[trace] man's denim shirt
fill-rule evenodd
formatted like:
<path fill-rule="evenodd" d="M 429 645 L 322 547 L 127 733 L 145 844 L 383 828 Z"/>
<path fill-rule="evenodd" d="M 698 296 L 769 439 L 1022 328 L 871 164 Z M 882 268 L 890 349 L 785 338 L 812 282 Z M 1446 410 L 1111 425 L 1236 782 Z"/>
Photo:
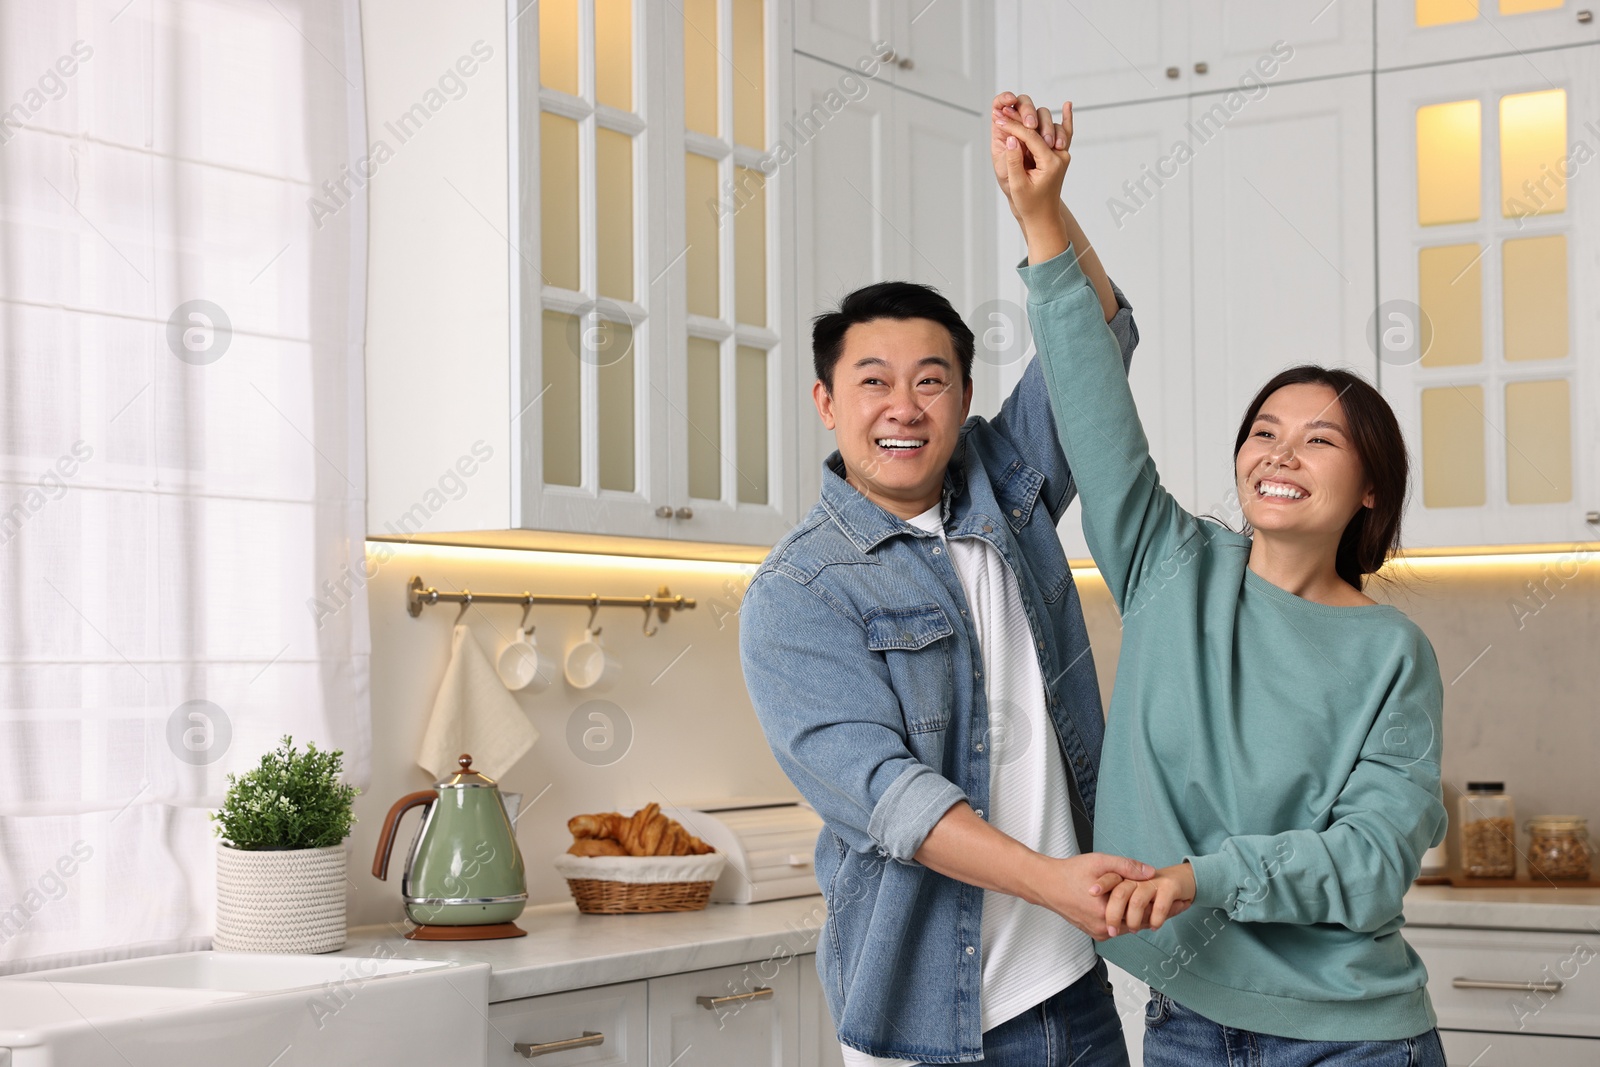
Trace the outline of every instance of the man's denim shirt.
<path fill-rule="evenodd" d="M 818 971 L 841 1042 L 870 1054 L 939 1064 L 980 1058 L 981 890 L 936 873 L 912 859 L 947 809 L 965 799 L 981 816 L 989 803 L 991 743 L 979 645 L 959 578 L 938 535 L 918 530 L 870 502 L 846 482 L 837 451 L 825 463 L 820 502 L 771 553 L 748 587 L 740 614 L 742 666 L 755 709 L 780 766 L 827 823 L 816 848 L 815 872 L 829 911 L 818 948 Z M 1046 686 L 1050 713 L 1074 789 L 1071 799 L 1079 847 L 1089 852 L 1104 717 L 1079 599 L 1055 526 L 1076 492 L 1055 429 L 1040 363 L 1034 359 L 995 419 L 971 418 L 963 427 L 945 479 L 948 538 L 981 538 L 997 549 L 1018 580 Z M 1139 338 L 1129 307 L 1119 290 L 1120 309 L 1110 324 L 1127 362 Z"/>

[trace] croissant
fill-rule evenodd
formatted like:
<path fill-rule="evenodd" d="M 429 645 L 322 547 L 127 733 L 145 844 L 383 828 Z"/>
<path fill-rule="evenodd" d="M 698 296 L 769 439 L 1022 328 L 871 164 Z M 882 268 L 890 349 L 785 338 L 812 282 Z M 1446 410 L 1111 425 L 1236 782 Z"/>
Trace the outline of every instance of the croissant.
<path fill-rule="evenodd" d="M 628 817 L 615 812 L 574 816 L 567 825 L 576 840 L 569 852 L 576 855 L 682 856 L 707 854 L 715 850 L 699 838 L 689 833 L 677 822 L 661 814 L 659 805 L 652 801 Z"/>
<path fill-rule="evenodd" d="M 620 828 L 625 818 L 616 812 L 576 816 L 568 821 L 568 828 L 575 838 L 609 838 L 616 841 L 620 836 Z"/>

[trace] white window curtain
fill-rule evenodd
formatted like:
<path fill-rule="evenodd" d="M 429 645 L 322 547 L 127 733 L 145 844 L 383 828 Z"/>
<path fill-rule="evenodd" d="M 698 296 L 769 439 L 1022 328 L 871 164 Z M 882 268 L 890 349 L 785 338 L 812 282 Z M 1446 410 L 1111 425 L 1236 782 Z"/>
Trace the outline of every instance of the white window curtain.
<path fill-rule="evenodd" d="M 344 750 L 349 781 L 362 786 L 369 776 L 369 630 L 363 585 L 364 447 L 362 364 L 366 202 L 353 166 L 366 155 L 358 0 L 0 0 L 0 656 L 0 973 L 209 946 L 214 910 L 214 838 L 207 812 L 220 804 L 228 773 L 248 770 L 282 735 Z"/>

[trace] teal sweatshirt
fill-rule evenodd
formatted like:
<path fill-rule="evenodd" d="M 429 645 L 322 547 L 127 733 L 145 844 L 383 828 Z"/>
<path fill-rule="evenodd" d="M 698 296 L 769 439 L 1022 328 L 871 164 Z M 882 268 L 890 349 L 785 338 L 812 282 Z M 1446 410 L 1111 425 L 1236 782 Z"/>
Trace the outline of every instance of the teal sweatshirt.
<path fill-rule="evenodd" d="M 1181 1004 L 1225 1026 L 1306 1040 L 1390 1040 L 1417 1036 L 1435 1025 L 1423 962 L 1401 937 L 1403 894 L 1419 872 L 1421 854 L 1445 836 L 1440 777 L 1442 689 L 1436 657 L 1421 629 L 1391 605 L 1331 607 L 1297 597 L 1249 571 L 1250 538 L 1189 514 L 1161 486 L 1103 308 L 1070 250 L 1047 263 L 1022 267 L 1031 322 L 1061 440 L 1080 492 L 1086 541 L 1123 617 L 1123 635 L 1098 784 L 1095 847 L 1160 866 L 1190 861 L 1198 890 L 1192 907 L 1159 929 L 1116 937 L 1100 945 L 1103 955 Z"/>

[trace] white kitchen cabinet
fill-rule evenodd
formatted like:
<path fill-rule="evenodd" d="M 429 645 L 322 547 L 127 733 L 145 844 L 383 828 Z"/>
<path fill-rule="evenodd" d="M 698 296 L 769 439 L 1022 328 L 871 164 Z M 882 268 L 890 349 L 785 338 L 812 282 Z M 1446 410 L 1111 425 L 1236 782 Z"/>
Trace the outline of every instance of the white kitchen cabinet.
<path fill-rule="evenodd" d="M 1600 1054 L 1600 990 L 1587 977 L 1595 959 L 1587 934 L 1455 928 L 1407 927 L 1406 938 L 1428 968 L 1430 997 L 1436 1010 L 1449 1064 L 1453 1067 L 1495 1067 L 1535 1063 L 1574 1067 L 1593 1065 Z"/>
<path fill-rule="evenodd" d="M 799 54 L 794 59 L 796 127 L 805 124 L 806 140 L 796 151 L 796 319 L 806 323 L 855 288 L 897 278 L 936 286 L 960 312 L 968 315 L 995 295 L 993 198 L 997 195 L 988 154 L 988 119 Z M 806 503 L 817 499 L 821 459 L 834 449 L 832 435 L 823 429 L 810 402 L 813 375 L 808 346 L 793 387 L 809 409 L 800 413 L 800 493 Z M 975 366 L 974 412 L 996 403 L 990 367 Z"/>
<path fill-rule="evenodd" d="M 824 998 L 814 956 L 806 956 L 796 960 L 799 988 L 799 1012 L 800 1062 L 803 1067 L 844 1067 L 843 1057 L 828 1007 Z"/>
<path fill-rule="evenodd" d="M 1017 91 L 1026 91 L 1053 109 L 1068 99 L 1080 108 L 1231 89 L 1247 76 L 1269 81 L 1317 78 L 1368 70 L 1373 66 L 1372 0 L 1146 0 L 1085 0 L 1070 4 L 1016 3 L 1014 50 L 1002 49 L 1000 71 L 1008 89 L 1014 72 Z M 1268 76 L 1286 46 L 1292 58 Z M 1006 51 L 1018 57 L 1014 67 L 1007 68 Z"/>
<path fill-rule="evenodd" d="M 790 38 L 786 4 L 766 3 L 577 7 L 584 14 L 561 36 L 583 60 L 567 71 L 554 56 L 555 7 L 518 21 L 517 94 L 513 116 L 515 219 L 524 247 L 511 257 L 516 292 L 513 339 L 519 469 L 514 519 L 521 527 L 769 545 L 795 522 L 798 507 L 791 449 L 798 401 L 789 388 L 797 358 L 789 285 L 790 181 L 776 152 L 786 114 Z M 600 61 L 632 36 L 634 85 Z M 633 19 L 606 36 L 615 12 L 626 10 Z"/>
<path fill-rule="evenodd" d="M 1587 295 L 1600 289 L 1600 206 L 1578 169 L 1600 149 L 1600 128 L 1590 118 L 1600 107 L 1600 46 L 1583 46 L 1378 75 L 1379 298 L 1394 345 L 1385 345 L 1381 383 L 1413 447 L 1414 489 L 1404 531 L 1407 547 L 1592 541 L 1600 530 L 1600 440 L 1593 412 L 1600 408 L 1600 309 Z M 1412 333 L 1425 347 L 1406 345 Z"/>
<path fill-rule="evenodd" d="M 649 979 L 649 1045 L 651 1066 L 720 1067 L 734 1063 L 746 1067 L 800 1067 L 800 1026 L 798 969 L 814 964 L 810 956 L 792 956 L 755 963 Z"/>
<path fill-rule="evenodd" d="M 1532 1063 L 1543 1067 L 1592 1067 L 1600 1058 L 1600 1041 L 1589 1039 L 1536 1036 L 1517 1033 L 1490 1033 L 1469 1031 L 1441 1030 L 1440 1035 L 1448 1067 L 1526 1067 Z"/>
<path fill-rule="evenodd" d="M 1232 88 L 1249 73 L 1263 74 L 1256 64 L 1280 56 L 1285 46 L 1292 50 L 1292 57 L 1282 62 L 1280 72 L 1268 81 L 1327 77 L 1371 70 L 1374 62 L 1373 29 L 1373 0 L 1199 0 L 1191 4 L 1190 41 L 1191 71 L 1195 62 L 1205 65 L 1206 73 L 1196 74 L 1190 86 L 1195 93 Z M 1377 6 L 1395 6 L 1392 0 Z"/>
<path fill-rule="evenodd" d="M 1193 348 L 1197 502 L 1201 513 L 1213 512 L 1237 528 L 1239 518 L 1231 458 L 1238 422 L 1252 396 L 1274 373 L 1299 362 L 1348 367 L 1374 380 L 1377 360 L 1365 337 L 1374 288 L 1371 78 L 1357 75 L 1318 82 L 1276 86 L 1256 100 L 1244 99 L 1235 110 L 1224 96 L 1202 95 L 1191 98 L 1189 128 L 1193 138 Z"/>
<path fill-rule="evenodd" d="M 1600 23 L 1593 18 L 1596 6 L 1591 0 L 1393 0 L 1377 4 L 1377 67 L 1384 70 L 1463 59 L 1522 54 L 1532 50 L 1600 41 Z"/>
<path fill-rule="evenodd" d="M 490 1004 L 488 1016 L 489 1067 L 508 1067 L 535 1058 L 550 1067 L 649 1067 L 647 1023 L 648 985 L 640 981 Z"/>
<path fill-rule="evenodd" d="M 494 1067 L 524 1062 L 529 1056 L 553 1067 L 584 1065 L 613 1067 L 842 1067 L 842 1057 L 821 991 L 814 954 L 792 955 L 785 952 L 751 963 L 495 1003 L 488 1011 L 489 1064 Z"/>
<path fill-rule="evenodd" d="M 470 89 L 428 136 L 412 136 L 372 183 L 370 308 L 375 324 L 367 351 L 369 527 L 379 537 L 526 529 L 770 545 L 799 515 L 792 442 L 799 398 L 789 388 L 803 350 L 794 344 L 791 173 L 772 158 L 789 110 L 790 4 L 781 0 L 666 5 L 637 0 L 532 5 L 510 0 L 487 26 L 480 9 L 368 35 L 372 116 L 417 111 L 414 70 L 456 65 L 456 41 L 482 37 L 460 64 Z"/>
<path fill-rule="evenodd" d="M 1005 5 L 1016 14 L 1004 24 L 1016 35 L 1009 45 L 1002 41 L 997 71 L 1002 88 L 1032 95 L 1036 102 L 1054 111 L 1069 99 L 1079 108 L 1183 95 L 1191 91 L 1192 67 L 1189 44 L 1191 4 L 1184 0 L 1154 0 L 1135 4 L 1122 0 L 1081 0 L 1068 4 L 1013 1 Z"/>
<path fill-rule="evenodd" d="M 880 42 L 893 52 L 881 76 L 890 84 L 976 112 L 985 110 L 993 95 L 989 58 L 993 45 L 991 4 L 976 0 L 794 0 L 796 51 L 849 68 L 880 52 Z"/>

